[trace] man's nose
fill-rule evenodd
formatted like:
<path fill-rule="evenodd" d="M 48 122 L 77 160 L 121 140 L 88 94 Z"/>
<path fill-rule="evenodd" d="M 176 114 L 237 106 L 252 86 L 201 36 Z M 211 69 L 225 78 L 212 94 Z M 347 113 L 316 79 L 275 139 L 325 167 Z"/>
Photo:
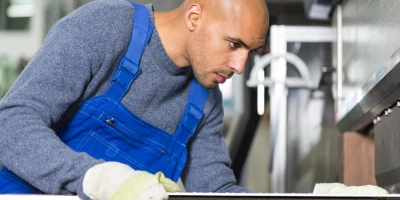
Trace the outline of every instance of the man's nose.
<path fill-rule="evenodd" d="M 232 67 L 232 68 L 236 74 L 242 74 L 244 72 L 245 66 L 248 56 L 248 52 L 244 52 L 239 54 L 239 53 L 235 56 L 234 61 Z"/>

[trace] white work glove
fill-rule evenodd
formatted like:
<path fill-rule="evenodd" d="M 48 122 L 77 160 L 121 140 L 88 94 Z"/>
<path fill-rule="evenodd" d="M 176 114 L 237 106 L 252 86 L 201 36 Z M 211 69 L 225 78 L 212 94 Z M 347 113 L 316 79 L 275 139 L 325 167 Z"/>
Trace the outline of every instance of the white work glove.
<path fill-rule="evenodd" d="M 150 199 L 157 200 L 168 199 L 168 195 L 167 192 L 179 192 L 180 190 L 179 186 L 174 182 L 163 175 L 163 173 L 159 172 L 154 175 L 144 171 L 134 170 L 127 165 L 116 162 L 107 162 L 93 166 L 87 171 L 83 181 L 83 192 L 90 198 L 96 200 L 126 200 L 141 199 L 146 200 Z"/>
<path fill-rule="evenodd" d="M 314 188 L 313 194 L 346 194 L 367 195 L 377 195 L 388 194 L 388 192 L 384 189 L 377 186 L 370 185 L 360 186 L 347 186 L 343 184 L 339 183 L 319 183 L 321 184 L 316 184 Z"/>

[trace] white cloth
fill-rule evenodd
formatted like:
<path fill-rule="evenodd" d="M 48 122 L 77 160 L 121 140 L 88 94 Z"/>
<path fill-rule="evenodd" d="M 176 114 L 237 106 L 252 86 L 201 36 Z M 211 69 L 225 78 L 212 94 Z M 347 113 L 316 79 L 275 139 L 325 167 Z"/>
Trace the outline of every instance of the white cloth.
<path fill-rule="evenodd" d="M 388 192 L 384 189 L 377 186 L 370 185 L 360 186 L 347 186 L 343 184 L 339 183 L 319 183 L 315 185 L 314 189 L 313 194 L 346 194 L 373 195 L 377 195 L 388 194 Z"/>

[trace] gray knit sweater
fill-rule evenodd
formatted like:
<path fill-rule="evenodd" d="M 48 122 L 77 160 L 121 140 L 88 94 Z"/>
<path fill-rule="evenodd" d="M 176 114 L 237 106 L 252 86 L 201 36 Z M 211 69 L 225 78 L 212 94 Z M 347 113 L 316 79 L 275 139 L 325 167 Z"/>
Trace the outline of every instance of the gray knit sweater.
<path fill-rule="evenodd" d="M 129 2 L 124 0 L 98 0 L 82 7 L 57 22 L 50 31 L 40 49 L 27 66 L 9 92 L 0 103 L 0 161 L 12 171 L 42 191 L 55 194 L 77 193 L 81 198 L 86 198 L 82 191 L 82 181 L 86 171 L 92 166 L 101 162 L 83 153 L 76 153 L 60 141 L 55 132 L 68 119 L 77 111 L 84 100 L 104 93 L 108 89 L 110 79 L 117 68 L 120 60 L 124 54 L 130 38 L 133 19 L 133 9 Z M 168 132 L 173 134 L 183 114 L 187 101 L 190 82 L 193 77 L 191 68 L 178 68 L 168 56 L 163 47 L 158 34 L 155 30 L 144 53 L 140 64 L 142 71 L 122 101 L 131 111 L 144 120 Z M 188 149 L 189 154 L 187 164 L 181 176 L 187 192 L 245 192 L 246 190 L 235 185 L 236 180 L 229 166 L 230 160 L 225 142 L 220 134 L 223 116 L 222 99 L 219 88 L 211 89 L 204 111 L 205 116 L 197 131 L 189 142 Z M 153 22 L 152 6 L 148 6 Z"/>

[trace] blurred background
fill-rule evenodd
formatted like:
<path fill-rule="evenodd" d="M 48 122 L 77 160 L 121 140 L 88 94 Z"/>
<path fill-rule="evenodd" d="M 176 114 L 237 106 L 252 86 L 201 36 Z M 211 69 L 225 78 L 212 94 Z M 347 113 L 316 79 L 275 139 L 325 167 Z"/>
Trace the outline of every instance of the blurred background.
<path fill-rule="evenodd" d="M 381 130 L 376 124 L 381 120 L 388 108 L 392 108 L 399 96 L 396 83 L 390 91 L 388 85 L 380 86 L 381 80 L 385 80 L 390 74 L 392 81 L 396 79 L 394 72 L 398 63 L 396 51 L 400 45 L 398 34 L 400 17 L 400 1 L 394 0 L 266 0 L 270 14 L 270 26 L 265 47 L 249 57 L 245 73 L 230 80 L 221 86 L 225 113 L 223 134 L 227 142 L 232 160 L 232 168 L 240 184 L 255 192 L 303 193 L 312 192 L 316 183 L 342 182 L 348 185 L 360 185 L 371 184 L 386 187 L 391 193 L 396 193 L 396 186 L 400 181 L 400 160 L 387 152 L 398 152 L 397 139 L 389 141 L 397 135 L 397 128 Z M 0 0 L 0 98 L 4 95 L 41 45 L 48 31 L 56 21 L 72 12 L 79 7 L 91 2 L 90 0 Z M 135 0 L 134 2 L 145 4 L 153 3 L 155 11 L 169 11 L 179 6 L 182 0 Z M 393 137 L 381 136 L 390 131 Z M 383 132 L 379 139 L 377 131 Z M 378 162 L 378 158 L 388 158 Z M 389 91 L 384 94 L 376 91 Z M 366 101 L 370 107 L 363 106 Z M 394 107 L 389 113 L 395 113 Z M 389 182 L 386 177 L 393 177 Z"/>

